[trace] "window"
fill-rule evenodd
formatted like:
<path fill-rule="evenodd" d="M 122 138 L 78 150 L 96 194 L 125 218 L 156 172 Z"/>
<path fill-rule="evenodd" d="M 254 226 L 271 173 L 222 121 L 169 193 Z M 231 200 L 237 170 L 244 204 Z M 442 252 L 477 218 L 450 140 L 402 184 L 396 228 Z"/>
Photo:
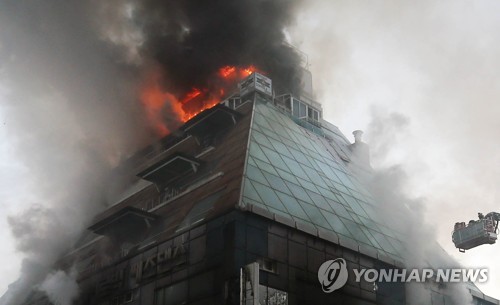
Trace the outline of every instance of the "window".
<path fill-rule="evenodd" d="M 262 305 L 288 305 L 288 297 L 287 292 L 272 288 L 267 286 L 261 285 L 259 285 L 259 304 Z"/>
<path fill-rule="evenodd" d="M 308 112 L 307 110 L 308 114 L 308 117 L 311 119 L 313 119 L 313 112 L 314 110 L 313 109 L 308 107 Z"/>
<path fill-rule="evenodd" d="M 108 304 L 111 305 L 121 305 L 133 302 L 134 300 L 134 293 L 131 291 L 130 291 L 126 293 L 115 297 L 110 300 Z"/>
<path fill-rule="evenodd" d="M 235 109 L 242 105 L 243 104 L 243 100 L 242 102 L 241 98 L 237 97 L 238 98 L 232 98 L 231 101 L 233 101 L 234 105 L 233 108 Z"/>
<path fill-rule="evenodd" d="M 235 109 L 239 107 L 242 103 L 242 101 L 240 97 L 238 96 L 234 97 L 232 97 L 225 100 L 224 105 L 228 107 L 228 108 Z"/>
<path fill-rule="evenodd" d="M 134 300 L 133 295 L 133 293 L 131 292 L 129 292 L 125 294 L 124 297 L 124 303 L 129 303 L 133 301 Z"/>
<path fill-rule="evenodd" d="M 277 262 L 273 260 L 265 258 L 262 258 L 258 260 L 259 265 L 259 269 L 267 272 L 277 274 Z"/>
<path fill-rule="evenodd" d="M 285 107 L 291 111 L 293 116 L 301 119 L 305 119 L 311 122 L 319 122 L 320 118 L 320 111 L 309 105 L 295 98 L 291 97 L 285 100 Z M 291 101 L 288 100 L 291 99 Z"/>
<path fill-rule="evenodd" d="M 295 99 L 293 99 L 293 115 L 297 117 L 299 117 L 299 101 Z"/>
<path fill-rule="evenodd" d="M 222 193 L 221 191 L 220 191 L 206 197 L 198 202 L 193 206 L 180 225 L 176 231 L 179 231 L 188 227 L 205 219 L 205 217 L 213 208 L 214 203 L 217 201 Z"/>
<path fill-rule="evenodd" d="M 298 117 L 301 118 L 305 118 L 306 116 L 307 110 L 307 106 L 305 104 L 301 103 L 299 103 L 299 113 Z"/>
<path fill-rule="evenodd" d="M 285 100 L 285 105 L 286 109 L 290 110 L 292 109 L 291 98 L 289 95 Z"/>
<path fill-rule="evenodd" d="M 183 281 L 167 287 L 161 288 L 156 290 L 155 295 L 155 305 L 179 305 L 185 303 L 187 300 L 188 285 L 187 281 Z"/>
<path fill-rule="evenodd" d="M 258 300 L 258 304 L 263 305 L 288 305 L 288 296 L 287 292 L 266 286 L 257 284 L 259 283 L 260 272 L 259 263 L 255 262 L 245 266 L 240 272 L 240 289 L 243 293 L 241 297 L 243 299 L 241 304 L 248 305 L 253 305 L 255 300 Z M 272 263 L 268 266 L 272 268 Z"/>

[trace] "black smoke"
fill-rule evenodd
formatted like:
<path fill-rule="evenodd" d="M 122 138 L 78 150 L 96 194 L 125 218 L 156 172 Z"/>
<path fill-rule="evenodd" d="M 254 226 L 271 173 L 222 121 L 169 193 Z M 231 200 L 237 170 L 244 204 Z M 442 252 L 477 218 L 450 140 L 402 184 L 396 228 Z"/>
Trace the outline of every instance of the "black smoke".
<path fill-rule="evenodd" d="M 243 66 L 254 65 L 266 73 L 285 90 L 291 90 L 298 87 L 300 68 L 300 57 L 296 51 L 286 43 L 284 29 L 292 23 L 294 11 L 298 1 L 294 0 L 226 0 L 204 1 L 200 0 L 172 1 L 146 0 L 137 4 L 136 20 L 144 34 L 143 55 L 154 60 L 161 65 L 167 74 L 167 87 L 169 91 L 182 94 L 190 90 L 193 86 L 205 88 L 208 81 L 218 69 L 226 65 Z"/>

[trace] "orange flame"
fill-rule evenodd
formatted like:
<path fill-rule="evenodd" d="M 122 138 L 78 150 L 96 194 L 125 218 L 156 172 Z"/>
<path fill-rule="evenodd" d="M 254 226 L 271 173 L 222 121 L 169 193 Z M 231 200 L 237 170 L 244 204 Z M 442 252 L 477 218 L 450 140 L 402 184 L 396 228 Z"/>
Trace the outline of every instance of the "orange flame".
<path fill-rule="evenodd" d="M 209 109 L 215 106 L 221 102 L 221 98 L 213 97 L 215 98 L 210 98 L 204 101 L 202 105 L 197 105 L 198 107 L 194 110 L 188 111 L 184 111 L 183 117 L 181 121 L 186 122 L 188 121 L 200 113 L 207 109 Z"/>
<path fill-rule="evenodd" d="M 248 76 L 257 71 L 257 69 L 253 66 L 252 65 L 248 67 L 244 69 L 243 68 L 243 72 L 246 78 L 247 75 Z"/>
<path fill-rule="evenodd" d="M 162 76 L 158 71 L 149 74 L 146 78 L 141 91 L 141 101 L 145 110 L 148 120 L 156 132 L 160 136 L 164 136 L 171 133 L 165 121 L 186 122 L 198 114 L 205 110 L 213 107 L 222 101 L 228 89 L 232 89 L 240 81 L 258 70 L 253 66 L 243 67 L 229 66 L 229 65 L 220 68 L 215 75 L 209 82 L 209 88 L 197 88 L 193 87 L 190 91 L 182 96 L 178 97 L 162 89 L 160 83 Z"/>
<path fill-rule="evenodd" d="M 189 102 L 202 94 L 201 90 L 197 89 L 198 88 L 193 88 L 190 92 L 186 94 L 186 95 L 180 102 L 183 104 L 185 104 Z"/>
<path fill-rule="evenodd" d="M 228 78 L 230 75 L 236 71 L 236 67 L 232 66 L 225 66 L 219 69 L 219 75 L 224 78 Z"/>
<path fill-rule="evenodd" d="M 167 104 L 172 107 L 172 111 L 168 114 L 174 116 L 172 120 L 180 120 L 182 111 L 182 109 L 176 98 L 172 94 L 163 91 L 160 85 L 161 75 L 158 71 L 153 71 L 146 77 L 146 81 L 141 93 L 141 101 L 144 107 L 148 120 L 156 132 L 160 136 L 164 136 L 170 133 L 162 114 Z"/>
<path fill-rule="evenodd" d="M 257 69 L 252 65 L 247 67 L 242 68 L 233 66 L 225 66 L 219 69 L 219 76 L 225 79 L 234 80 L 240 80 L 252 74 L 252 73 L 257 71 Z"/>

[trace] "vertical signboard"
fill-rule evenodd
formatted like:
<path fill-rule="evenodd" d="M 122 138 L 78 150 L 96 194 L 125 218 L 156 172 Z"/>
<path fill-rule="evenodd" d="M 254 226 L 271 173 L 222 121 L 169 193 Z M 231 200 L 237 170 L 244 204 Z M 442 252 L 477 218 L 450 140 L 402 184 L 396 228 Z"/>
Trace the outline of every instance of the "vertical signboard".
<path fill-rule="evenodd" d="M 260 293 L 259 284 L 259 264 L 256 262 L 249 264 L 244 267 L 240 269 L 240 305 L 259 305 L 259 291 Z"/>
<path fill-rule="evenodd" d="M 262 285 L 259 282 L 259 271 L 260 273 L 259 263 L 254 262 L 240 269 L 240 305 L 288 305 L 288 296 L 287 292 Z"/>

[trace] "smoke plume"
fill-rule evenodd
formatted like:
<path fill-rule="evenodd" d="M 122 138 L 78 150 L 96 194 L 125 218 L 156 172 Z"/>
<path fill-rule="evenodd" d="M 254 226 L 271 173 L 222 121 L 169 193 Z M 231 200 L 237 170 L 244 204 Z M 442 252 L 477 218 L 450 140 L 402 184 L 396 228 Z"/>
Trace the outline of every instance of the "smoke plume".
<path fill-rule="evenodd" d="M 432 223 L 426 215 L 427 198 L 412 196 L 409 187 L 408 172 L 404 165 L 387 161 L 394 146 L 398 142 L 397 138 L 408 136 L 408 131 L 411 121 L 407 116 L 399 113 L 384 111 L 378 108 L 372 108 L 372 119 L 367 128 L 367 134 L 370 141 L 371 154 L 374 158 L 374 170 L 367 174 L 359 173 L 361 177 L 380 206 L 377 216 L 381 222 L 386 224 L 395 231 L 399 233 L 404 243 L 403 262 L 407 268 L 460 268 L 460 264 L 453 259 L 437 242 L 436 226 Z M 408 304 L 431 304 L 435 298 L 444 300 L 444 295 L 452 300 L 453 304 L 472 305 L 472 297 L 464 283 L 447 283 L 445 289 L 436 289 L 437 285 L 427 285 L 420 283 L 408 283 L 406 296 Z"/>
<path fill-rule="evenodd" d="M 54 273 L 50 273 L 42 283 L 39 288 L 40 290 L 45 292 L 53 305 L 71 305 L 78 295 L 79 291 L 78 285 L 76 281 L 77 272 L 73 270 L 68 274 L 64 271 L 59 270 Z"/>
<path fill-rule="evenodd" d="M 293 14 L 298 1 L 243 0 L 193 1 L 144 1 L 124 0 L 102 1 L 33 1 L 5 0 L 0 11 L 0 82 L 7 90 L 2 107 L 6 114 L 5 126 L 17 156 L 29 170 L 30 176 L 18 183 L 26 184 L 26 199 L 33 203 L 19 203 L 25 210 L 9 218 L 12 234 L 17 239 L 17 248 L 24 258 L 20 277 L 1 300 L 2 304 L 19 304 L 34 286 L 42 282 L 42 289 L 51 298 L 58 296 L 59 281 L 67 276 L 59 272 L 47 274 L 59 256 L 73 246 L 73 242 L 94 216 L 109 203 L 109 190 L 118 188 L 110 184 L 110 170 L 133 152 L 155 138 L 152 123 L 140 100 L 140 88 L 152 70 L 161 72 L 161 90 L 179 97 L 195 86 L 210 87 L 209 77 L 224 65 L 254 65 L 267 73 L 285 88 L 292 88 L 298 81 L 300 56 L 286 44 L 284 30 L 293 20 Z M 176 99 L 169 99 L 164 107 L 158 110 L 170 128 L 176 127 L 175 105 L 169 104 Z M 58 300 L 62 304 L 70 304 L 73 295 Z"/>
<path fill-rule="evenodd" d="M 450 233 L 456 221 L 467 221 L 476 217 L 478 212 L 498 211 L 500 199 L 500 147 L 495 139 L 500 138 L 500 105 L 497 101 L 500 94 L 498 75 L 500 68 L 500 41 L 497 37 L 500 30 L 500 2 L 492 0 L 479 1 L 453 0 L 434 1 L 430 0 L 412 1 L 383 0 L 374 2 L 360 0 L 340 1 L 311 0 L 298 14 L 296 28 L 290 30 L 295 45 L 308 54 L 318 100 L 324 101 L 324 117 L 346 131 L 362 129 L 368 132 L 367 124 L 371 118 L 371 104 L 411 117 L 411 125 L 407 128 L 405 138 L 398 132 L 388 135 L 394 145 L 383 165 L 389 167 L 388 160 L 405 166 L 410 186 L 407 191 L 416 197 L 426 197 L 425 217 L 436 226 L 438 239 L 445 249 L 465 266 L 488 266 L 491 270 L 488 282 L 477 285 L 485 293 L 500 299 L 500 262 L 498 258 L 498 245 L 479 247 L 460 254 L 451 241 Z M 377 144 L 366 137 L 371 145 Z"/>
<path fill-rule="evenodd" d="M 169 1 L 149 0 L 136 3 L 133 16 L 142 30 L 143 36 L 142 54 L 160 64 L 167 73 L 166 88 L 176 94 L 185 93 L 193 87 L 206 87 L 210 78 L 217 70 L 226 65 L 240 66 L 255 65 L 260 69 L 268 73 L 271 78 L 289 89 L 296 88 L 299 80 L 299 57 L 295 50 L 286 44 L 284 30 L 293 20 L 294 9 L 298 1 L 280 0 L 276 1 L 262 0 L 250 0 L 232 1 L 228 0 L 206 1 L 189 0 L 185 1 Z"/>

